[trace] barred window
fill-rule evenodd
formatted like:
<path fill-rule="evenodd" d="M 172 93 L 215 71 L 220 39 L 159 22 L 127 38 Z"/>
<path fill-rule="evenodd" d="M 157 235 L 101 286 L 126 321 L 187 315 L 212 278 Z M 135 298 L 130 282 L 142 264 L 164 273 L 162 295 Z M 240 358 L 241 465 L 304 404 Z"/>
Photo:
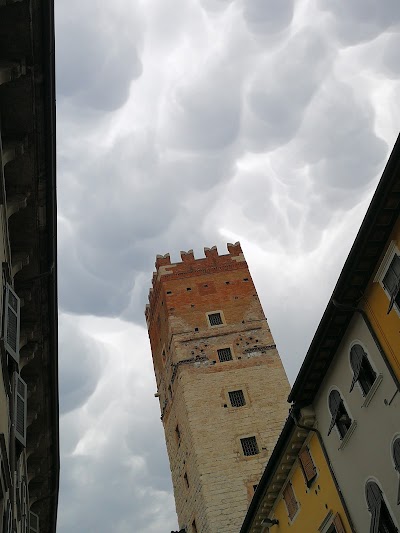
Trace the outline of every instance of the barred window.
<path fill-rule="evenodd" d="M 217 350 L 218 356 L 220 362 L 224 362 L 233 360 L 231 350 L 230 348 L 223 348 Z"/>
<path fill-rule="evenodd" d="M 208 315 L 208 319 L 210 324 L 210 326 L 214 326 L 223 324 L 222 318 L 220 313 L 212 313 Z"/>
<path fill-rule="evenodd" d="M 256 438 L 257 437 L 254 436 L 241 439 L 240 439 L 244 455 L 247 456 L 257 455 L 259 453 L 259 449 L 257 443 Z"/>
<path fill-rule="evenodd" d="M 246 403 L 244 395 L 243 390 L 238 390 L 234 391 L 230 391 L 229 393 L 229 397 L 232 407 L 240 407 L 245 405 Z"/>

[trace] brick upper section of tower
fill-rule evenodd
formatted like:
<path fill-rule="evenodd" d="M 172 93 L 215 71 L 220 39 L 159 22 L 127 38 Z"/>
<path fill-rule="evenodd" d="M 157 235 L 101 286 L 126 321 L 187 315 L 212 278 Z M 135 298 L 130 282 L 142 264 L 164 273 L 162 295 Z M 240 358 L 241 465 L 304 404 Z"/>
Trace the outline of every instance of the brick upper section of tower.
<path fill-rule="evenodd" d="M 206 273 L 243 269 L 247 269 L 247 265 L 239 241 L 234 244 L 227 243 L 228 254 L 219 255 L 216 245 L 211 248 L 204 248 L 205 257 L 196 259 L 192 250 L 180 252 L 182 262 L 171 263 L 170 254 L 161 255 L 157 255 L 155 265 L 156 270 L 153 274 L 152 281 L 152 287 L 149 292 L 149 304 L 146 305 L 145 315 L 148 323 L 151 319 L 154 310 L 159 296 L 162 282 L 165 278 L 173 279 L 192 277 Z"/>

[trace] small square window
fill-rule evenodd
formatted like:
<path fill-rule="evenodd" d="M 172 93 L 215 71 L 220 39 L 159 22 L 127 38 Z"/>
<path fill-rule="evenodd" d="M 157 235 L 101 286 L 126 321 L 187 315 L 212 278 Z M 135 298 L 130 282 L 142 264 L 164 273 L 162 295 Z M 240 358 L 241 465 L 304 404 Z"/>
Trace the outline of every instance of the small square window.
<path fill-rule="evenodd" d="M 239 390 L 235 391 L 231 391 L 228 393 L 229 397 L 232 407 L 240 407 L 246 405 L 246 403 L 244 395 L 243 390 Z"/>
<path fill-rule="evenodd" d="M 243 278 L 243 281 L 247 282 L 250 280 L 247 278 Z"/>
<path fill-rule="evenodd" d="M 251 436 L 253 437 L 249 437 L 241 439 L 240 439 L 244 455 L 247 456 L 251 456 L 259 454 L 259 450 L 255 436 Z"/>
<path fill-rule="evenodd" d="M 172 294 L 172 290 L 171 292 L 170 290 L 165 293 L 168 295 Z"/>
<path fill-rule="evenodd" d="M 210 324 L 210 326 L 215 326 L 223 324 L 222 318 L 220 313 L 212 313 L 208 315 L 208 319 Z"/>
<path fill-rule="evenodd" d="M 223 348 L 217 350 L 218 357 L 220 362 L 224 362 L 233 360 L 232 354 L 230 348 Z"/>
<path fill-rule="evenodd" d="M 189 287 L 185 290 L 189 291 L 193 290 Z"/>

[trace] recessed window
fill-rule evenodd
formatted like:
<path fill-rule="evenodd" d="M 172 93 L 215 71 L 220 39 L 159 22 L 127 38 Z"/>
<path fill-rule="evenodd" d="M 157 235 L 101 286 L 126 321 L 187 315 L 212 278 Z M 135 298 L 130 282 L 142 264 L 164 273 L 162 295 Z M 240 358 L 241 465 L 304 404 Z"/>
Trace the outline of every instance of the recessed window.
<path fill-rule="evenodd" d="M 245 282 L 248 282 L 250 280 L 247 278 L 243 278 L 244 283 Z"/>
<path fill-rule="evenodd" d="M 397 437 L 393 443 L 393 458 L 395 466 L 396 471 L 400 474 L 400 437 Z M 397 505 L 400 505 L 400 480 L 399 478 L 399 483 L 397 499 Z"/>
<path fill-rule="evenodd" d="M 240 407 L 246 405 L 246 403 L 244 395 L 243 390 L 235 390 L 237 391 L 232 391 L 228 392 L 230 401 L 232 407 Z"/>
<path fill-rule="evenodd" d="M 198 332 L 199 330 L 199 328 L 197 327 L 193 329 L 195 330 L 193 331 Z"/>
<path fill-rule="evenodd" d="M 220 349 L 217 350 L 218 357 L 220 362 L 224 362 L 233 360 L 231 350 L 228 346 L 228 348 L 224 348 Z"/>
<path fill-rule="evenodd" d="M 189 484 L 187 473 L 185 473 L 184 475 L 184 479 L 187 487 L 188 489 L 190 485 Z"/>
<path fill-rule="evenodd" d="M 291 520 L 293 519 L 299 507 L 293 489 L 292 484 L 289 482 L 286 486 L 283 495 L 289 518 Z"/>
<path fill-rule="evenodd" d="M 367 395 L 376 379 L 376 374 L 369 361 L 366 353 L 359 344 L 355 344 L 350 351 L 350 362 L 353 372 L 353 377 L 350 389 L 350 393 L 352 391 L 356 382 L 358 382 L 361 388 L 363 396 Z"/>
<path fill-rule="evenodd" d="M 255 436 L 251 436 L 253 437 L 248 437 L 240 439 L 244 455 L 247 456 L 251 456 L 259 454 L 259 450 Z"/>
<path fill-rule="evenodd" d="M 177 425 L 175 429 L 175 434 L 178 442 L 180 442 L 181 437 L 180 428 L 179 430 L 179 425 Z"/>
<path fill-rule="evenodd" d="M 302 468 L 306 483 L 308 487 L 311 486 L 312 482 L 314 481 L 317 474 L 317 470 L 311 455 L 308 447 L 306 447 L 299 453 L 299 458 Z"/>
<path fill-rule="evenodd" d="M 172 290 L 171 292 L 170 290 L 165 293 L 168 295 L 172 294 Z"/>
<path fill-rule="evenodd" d="M 206 288 L 208 287 L 208 284 L 204 284 L 203 287 Z"/>
<path fill-rule="evenodd" d="M 208 319 L 210 324 L 210 326 L 215 326 L 223 324 L 222 318 L 220 313 L 219 312 L 217 313 L 212 313 L 208 315 Z"/>
<path fill-rule="evenodd" d="M 387 313 L 389 314 L 392 309 L 394 304 L 396 304 L 397 308 L 400 309 L 400 256 L 395 253 L 393 258 L 390 264 L 382 281 L 389 298 L 389 307 Z"/>
<path fill-rule="evenodd" d="M 226 281 L 225 284 L 229 285 L 230 283 L 230 281 Z"/>
<path fill-rule="evenodd" d="M 397 533 L 397 529 L 391 517 L 391 515 L 385 502 L 382 492 L 377 483 L 373 481 L 369 481 L 366 485 L 366 498 L 369 512 L 371 513 L 371 527 L 370 531 L 374 533 Z"/>
<path fill-rule="evenodd" d="M 352 421 L 347 412 L 340 394 L 337 390 L 332 390 L 329 396 L 329 409 L 332 416 L 330 426 L 328 431 L 328 435 L 330 434 L 334 426 L 336 425 L 341 439 L 343 439 L 349 429 L 351 425 Z"/>
<path fill-rule="evenodd" d="M 198 533 L 198 531 L 195 520 L 193 520 L 192 525 L 192 533 Z"/>
<path fill-rule="evenodd" d="M 189 287 L 185 290 L 189 291 L 193 290 Z"/>

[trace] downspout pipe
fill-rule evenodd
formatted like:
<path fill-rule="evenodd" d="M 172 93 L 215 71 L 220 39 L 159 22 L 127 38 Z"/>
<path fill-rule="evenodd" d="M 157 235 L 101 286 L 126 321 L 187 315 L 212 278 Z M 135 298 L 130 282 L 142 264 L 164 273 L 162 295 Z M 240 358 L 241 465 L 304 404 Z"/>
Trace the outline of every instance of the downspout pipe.
<path fill-rule="evenodd" d="M 320 445 L 322 450 L 331 475 L 333 480 L 344 510 L 351 529 L 352 533 L 356 533 L 351 517 L 348 510 L 342 493 L 338 483 L 323 440 L 322 436 L 320 432 L 317 428 L 311 427 L 306 426 L 299 423 L 296 417 L 295 413 L 295 409 L 300 410 L 294 406 L 290 411 L 290 415 L 294 421 L 295 425 L 300 429 L 307 431 L 311 431 L 316 434 Z"/>
<path fill-rule="evenodd" d="M 381 355 L 392 377 L 398 391 L 400 391 L 400 383 L 379 340 L 367 315 L 365 311 L 357 307 L 354 307 L 339 303 L 332 297 L 331 301 L 334 306 L 338 309 L 345 310 L 343 311 L 357 312 L 361 315 Z"/>

